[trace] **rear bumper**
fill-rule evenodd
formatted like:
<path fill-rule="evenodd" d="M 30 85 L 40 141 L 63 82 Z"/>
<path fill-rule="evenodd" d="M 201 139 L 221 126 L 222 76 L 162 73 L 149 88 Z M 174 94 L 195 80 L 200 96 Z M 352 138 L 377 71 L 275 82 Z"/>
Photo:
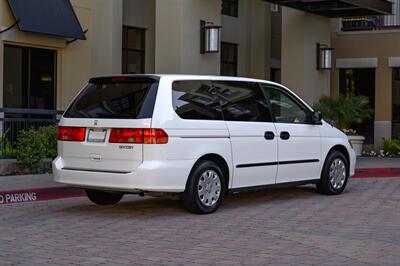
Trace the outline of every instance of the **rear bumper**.
<path fill-rule="evenodd" d="M 82 170 L 77 170 L 65 169 L 65 163 L 61 157 L 57 157 L 53 162 L 52 165 L 55 182 L 83 188 L 92 188 L 106 190 L 132 192 L 130 193 L 147 192 L 170 192 L 175 193 L 184 191 L 189 173 L 195 161 L 189 160 L 177 160 L 155 161 L 148 161 L 144 162 L 133 172 L 126 173 L 102 172 Z"/>
<path fill-rule="evenodd" d="M 350 176 L 354 176 L 355 175 L 356 161 L 357 156 L 356 155 L 354 150 L 350 148 L 351 149 L 348 149 L 350 161 L 350 170 L 349 174 Z"/>

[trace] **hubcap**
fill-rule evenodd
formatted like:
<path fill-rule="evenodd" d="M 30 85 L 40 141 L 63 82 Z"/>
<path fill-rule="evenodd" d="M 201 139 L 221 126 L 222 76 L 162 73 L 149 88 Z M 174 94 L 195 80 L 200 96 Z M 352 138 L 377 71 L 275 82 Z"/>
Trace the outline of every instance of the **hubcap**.
<path fill-rule="evenodd" d="M 345 182 L 346 178 L 346 166 L 343 160 L 342 160 L 338 158 L 331 163 L 329 174 L 329 179 L 331 184 L 334 189 L 338 189 L 342 188 Z"/>
<path fill-rule="evenodd" d="M 199 198 L 203 205 L 207 206 L 209 207 L 214 205 L 218 200 L 220 196 L 221 192 L 221 183 L 219 175 L 213 170 L 206 170 L 200 177 L 198 183 L 198 194 Z"/>

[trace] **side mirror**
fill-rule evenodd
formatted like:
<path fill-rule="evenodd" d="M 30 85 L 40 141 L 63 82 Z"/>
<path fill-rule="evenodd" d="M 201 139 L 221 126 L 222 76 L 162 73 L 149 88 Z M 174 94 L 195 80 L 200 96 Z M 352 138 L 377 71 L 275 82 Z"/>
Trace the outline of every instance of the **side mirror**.
<path fill-rule="evenodd" d="M 315 111 L 311 113 L 310 118 L 310 122 L 313 124 L 320 124 L 322 121 L 322 115 L 319 111 Z"/>

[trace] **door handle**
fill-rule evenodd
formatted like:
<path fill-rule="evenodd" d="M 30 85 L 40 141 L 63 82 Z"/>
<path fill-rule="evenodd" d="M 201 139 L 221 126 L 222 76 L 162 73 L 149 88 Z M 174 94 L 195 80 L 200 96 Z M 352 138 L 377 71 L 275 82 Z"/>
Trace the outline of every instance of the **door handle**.
<path fill-rule="evenodd" d="M 270 131 L 266 131 L 264 135 L 264 138 L 267 140 L 272 140 L 276 137 L 275 136 L 274 132 Z"/>
<path fill-rule="evenodd" d="M 284 131 L 280 133 L 280 138 L 283 140 L 287 140 L 291 137 L 290 136 L 289 132 Z"/>

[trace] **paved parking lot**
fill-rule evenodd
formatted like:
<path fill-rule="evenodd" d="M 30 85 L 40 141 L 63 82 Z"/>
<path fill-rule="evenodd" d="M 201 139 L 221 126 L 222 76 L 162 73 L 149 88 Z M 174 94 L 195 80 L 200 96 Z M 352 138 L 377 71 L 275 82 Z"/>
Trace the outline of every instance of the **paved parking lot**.
<path fill-rule="evenodd" d="M 54 265 L 137 265 L 143 264 L 160 265 L 233 265 L 298 264 L 333 265 L 345 264 L 358 265 L 400 265 L 400 178 L 387 178 L 382 179 L 352 179 L 344 195 L 330 197 L 316 194 L 312 187 L 305 187 L 239 194 L 228 196 L 218 212 L 212 215 L 200 216 L 187 213 L 178 201 L 130 196 L 118 205 L 103 207 L 93 205 L 83 198 L 5 205 L 0 205 L 0 265 L 42 265 L 46 263 Z"/>

